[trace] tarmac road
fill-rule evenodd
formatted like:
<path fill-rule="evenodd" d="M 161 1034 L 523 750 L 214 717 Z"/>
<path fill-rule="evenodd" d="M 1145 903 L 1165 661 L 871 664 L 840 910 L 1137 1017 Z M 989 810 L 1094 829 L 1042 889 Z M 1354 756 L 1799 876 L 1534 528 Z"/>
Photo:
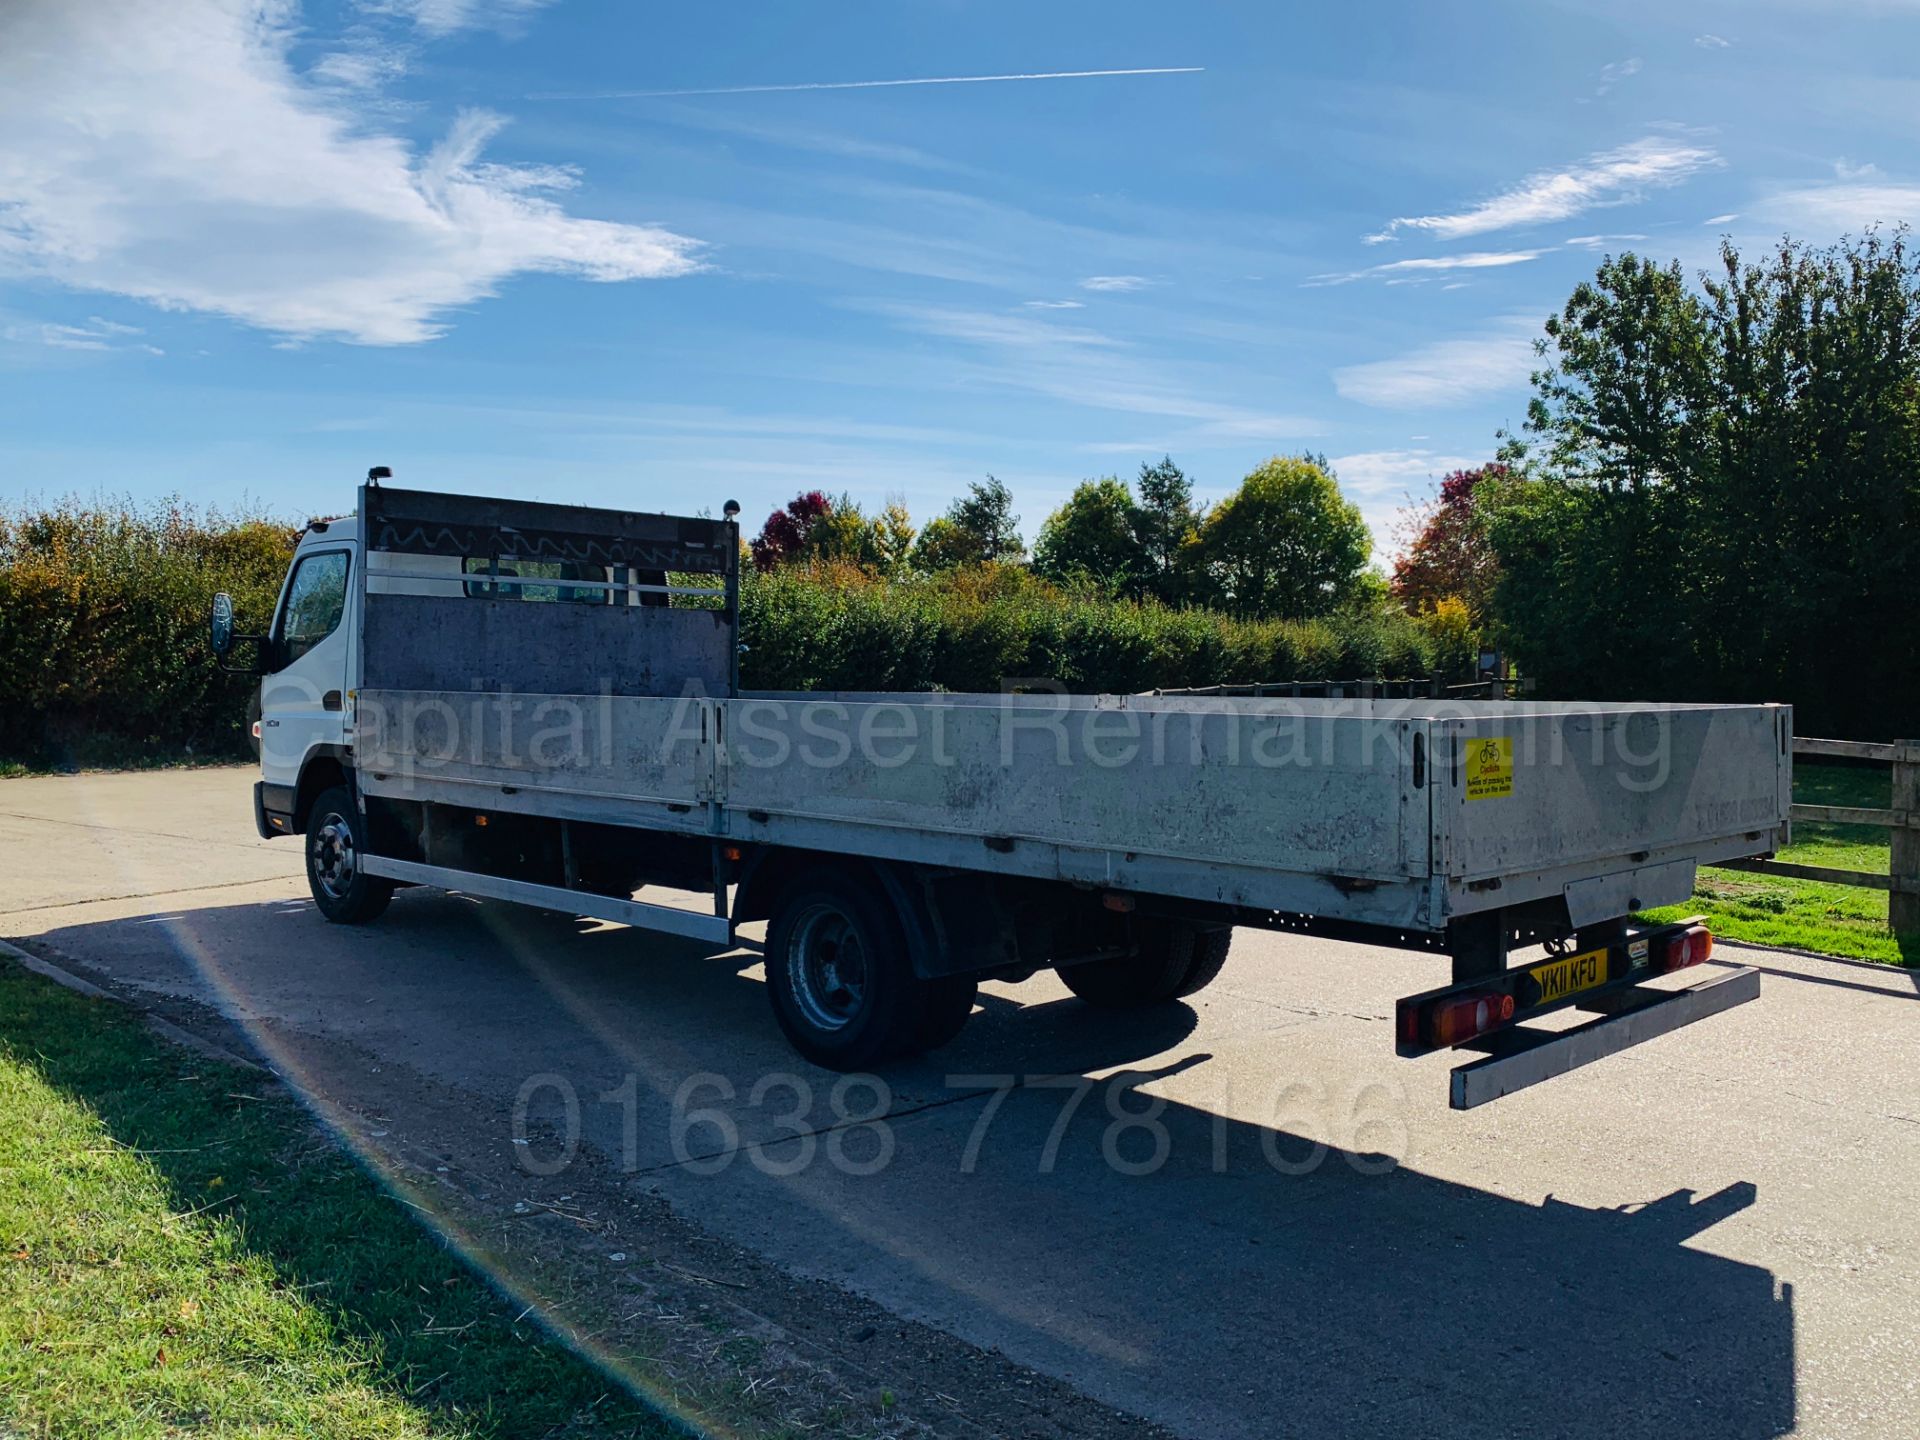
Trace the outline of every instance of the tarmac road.
<path fill-rule="evenodd" d="M 1762 1000 L 1478 1111 L 1446 1109 L 1447 1058 L 1395 1060 L 1389 1023 L 1394 997 L 1441 983 L 1441 960 L 1242 930 L 1221 980 L 1170 1014 L 1114 1017 L 1086 1010 L 1049 976 L 987 990 L 965 1033 L 942 1052 L 868 1082 L 845 1082 L 796 1060 L 773 1027 L 753 953 L 708 956 L 687 943 L 430 891 L 403 891 L 380 923 L 358 931 L 325 925 L 307 899 L 297 843 L 254 838 L 245 770 L 201 770 L 0 781 L 0 932 L 110 987 L 215 1007 L 283 1074 L 344 1101 L 402 1073 L 473 1099 L 466 1119 L 541 1168 L 563 1162 L 570 1129 L 611 1186 L 657 1187 L 691 1223 L 796 1275 L 834 1284 L 1183 1434 L 1915 1435 L 1920 1411 L 1920 974 L 1759 950 L 1720 952 L 1765 970 Z"/>

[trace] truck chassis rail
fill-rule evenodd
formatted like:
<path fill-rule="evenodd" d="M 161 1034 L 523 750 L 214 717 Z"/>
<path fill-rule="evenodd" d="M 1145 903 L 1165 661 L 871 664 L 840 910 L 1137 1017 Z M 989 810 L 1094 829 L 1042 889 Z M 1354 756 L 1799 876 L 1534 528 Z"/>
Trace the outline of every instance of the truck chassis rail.
<path fill-rule="evenodd" d="M 360 859 L 365 872 L 373 876 L 578 914 L 721 945 L 731 944 L 732 930 L 729 918 L 560 887 L 504 878 L 369 854 Z"/>

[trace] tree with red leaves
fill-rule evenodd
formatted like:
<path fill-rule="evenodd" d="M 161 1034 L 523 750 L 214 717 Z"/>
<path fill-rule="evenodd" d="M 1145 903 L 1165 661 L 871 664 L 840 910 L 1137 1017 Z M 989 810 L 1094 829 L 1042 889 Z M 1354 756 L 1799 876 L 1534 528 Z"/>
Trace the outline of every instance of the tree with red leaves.
<path fill-rule="evenodd" d="M 1437 500 L 1403 513 L 1402 534 L 1412 536 L 1395 564 L 1391 587 L 1393 595 L 1413 615 L 1431 610 L 1442 600 L 1454 596 L 1465 602 L 1476 626 L 1487 621 L 1499 566 L 1488 536 L 1480 488 L 1484 482 L 1507 476 L 1507 466 L 1493 463 L 1475 469 L 1452 472 L 1443 479 Z"/>
<path fill-rule="evenodd" d="M 803 493 L 787 504 L 785 508 L 770 515 L 758 536 L 750 542 L 751 557 L 757 569 L 765 572 L 800 558 L 804 554 L 814 527 L 832 513 L 832 504 L 824 492 L 815 490 Z"/>

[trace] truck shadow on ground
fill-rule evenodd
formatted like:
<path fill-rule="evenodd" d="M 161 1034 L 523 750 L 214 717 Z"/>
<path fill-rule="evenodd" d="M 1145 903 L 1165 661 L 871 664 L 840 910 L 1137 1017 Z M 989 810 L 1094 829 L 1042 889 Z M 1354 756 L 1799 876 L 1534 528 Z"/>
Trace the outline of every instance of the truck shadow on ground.
<path fill-rule="evenodd" d="M 1029 1006 L 989 996 L 955 1047 L 883 1075 L 894 1098 L 888 1160 L 867 1174 L 855 1138 L 826 1102 L 837 1078 L 794 1059 L 771 1026 L 754 956 L 425 893 L 400 896 L 381 926 L 355 932 L 324 926 L 307 906 L 242 906 L 176 915 L 164 943 L 149 919 L 73 928 L 43 938 L 74 956 L 139 948 L 141 983 L 160 983 L 165 967 L 219 976 L 213 1000 L 230 1014 L 278 1015 L 273 1044 L 298 1065 L 301 1026 L 343 1023 L 358 1045 L 405 1033 L 408 1062 L 485 1098 L 475 1123 L 492 1124 L 530 1075 L 560 1076 L 579 1098 L 600 1095 L 636 1074 L 638 1151 L 622 1151 L 621 1116 L 586 1103 L 583 1142 L 612 1161 L 610 1185 L 658 1184 L 686 1216 L 736 1242 L 1060 1376 L 1112 1403 L 1201 1435 L 1426 1433 L 1767 1438 L 1796 1424 L 1794 1293 L 1769 1272 L 1686 1243 L 1759 1199 L 1751 1183 L 1703 1196 L 1669 1185 L 1622 1209 L 1521 1201 L 1394 1163 L 1385 1131 L 1352 1129 L 1347 1146 L 1322 1143 L 1325 1125 L 1256 1124 L 1199 1105 L 1167 1102 L 1147 1127 L 1125 1121 L 1145 1105 L 1138 1072 L 1091 1080 L 1085 1075 L 1147 1061 L 1149 1079 L 1215 1063 L 1190 1007 L 1116 1018 L 1063 999 Z M 697 1097 L 730 1116 L 737 1138 L 700 1147 L 695 1167 L 668 1143 L 688 1076 L 724 1076 L 732 1092 Z M 786 1084 L 755 1091 L 769 1074 L 805 1080 L 813 1107 L 796 1126 Z M 839 1129 L 855 1164 L 835 1163 L 822 1140 Z M 528 1112 L 546 1126 L 564 1118 L 552 1096 Z M 354 1074 L 314 1077 L 350 1092 Z"/>

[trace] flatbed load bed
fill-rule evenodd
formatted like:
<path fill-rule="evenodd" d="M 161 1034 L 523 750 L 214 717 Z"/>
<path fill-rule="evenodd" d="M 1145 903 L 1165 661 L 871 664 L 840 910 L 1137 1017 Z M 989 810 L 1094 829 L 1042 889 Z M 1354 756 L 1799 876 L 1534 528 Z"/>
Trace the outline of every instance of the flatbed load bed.
<path fill-rule="evenodd" d="M 1196 699 L 1146 696 L 746 693 L 733 698 L 458 693 L 375 688 L 360 692 L 361 714 L 376 717 L 360 758 L 368 794 L 407 794 L 606 822 L 986 870 L 1434 932 L 1461 916 L 1559 896 L 1575 925 L 1686 900 L 1698 865 L 1783 845 L 1791 779 L 1784 706 L 1594 706 L 1522 702 Z M 582 718 L 581 761 L 557 769 L 523 742 L 562 709 Z"/>

